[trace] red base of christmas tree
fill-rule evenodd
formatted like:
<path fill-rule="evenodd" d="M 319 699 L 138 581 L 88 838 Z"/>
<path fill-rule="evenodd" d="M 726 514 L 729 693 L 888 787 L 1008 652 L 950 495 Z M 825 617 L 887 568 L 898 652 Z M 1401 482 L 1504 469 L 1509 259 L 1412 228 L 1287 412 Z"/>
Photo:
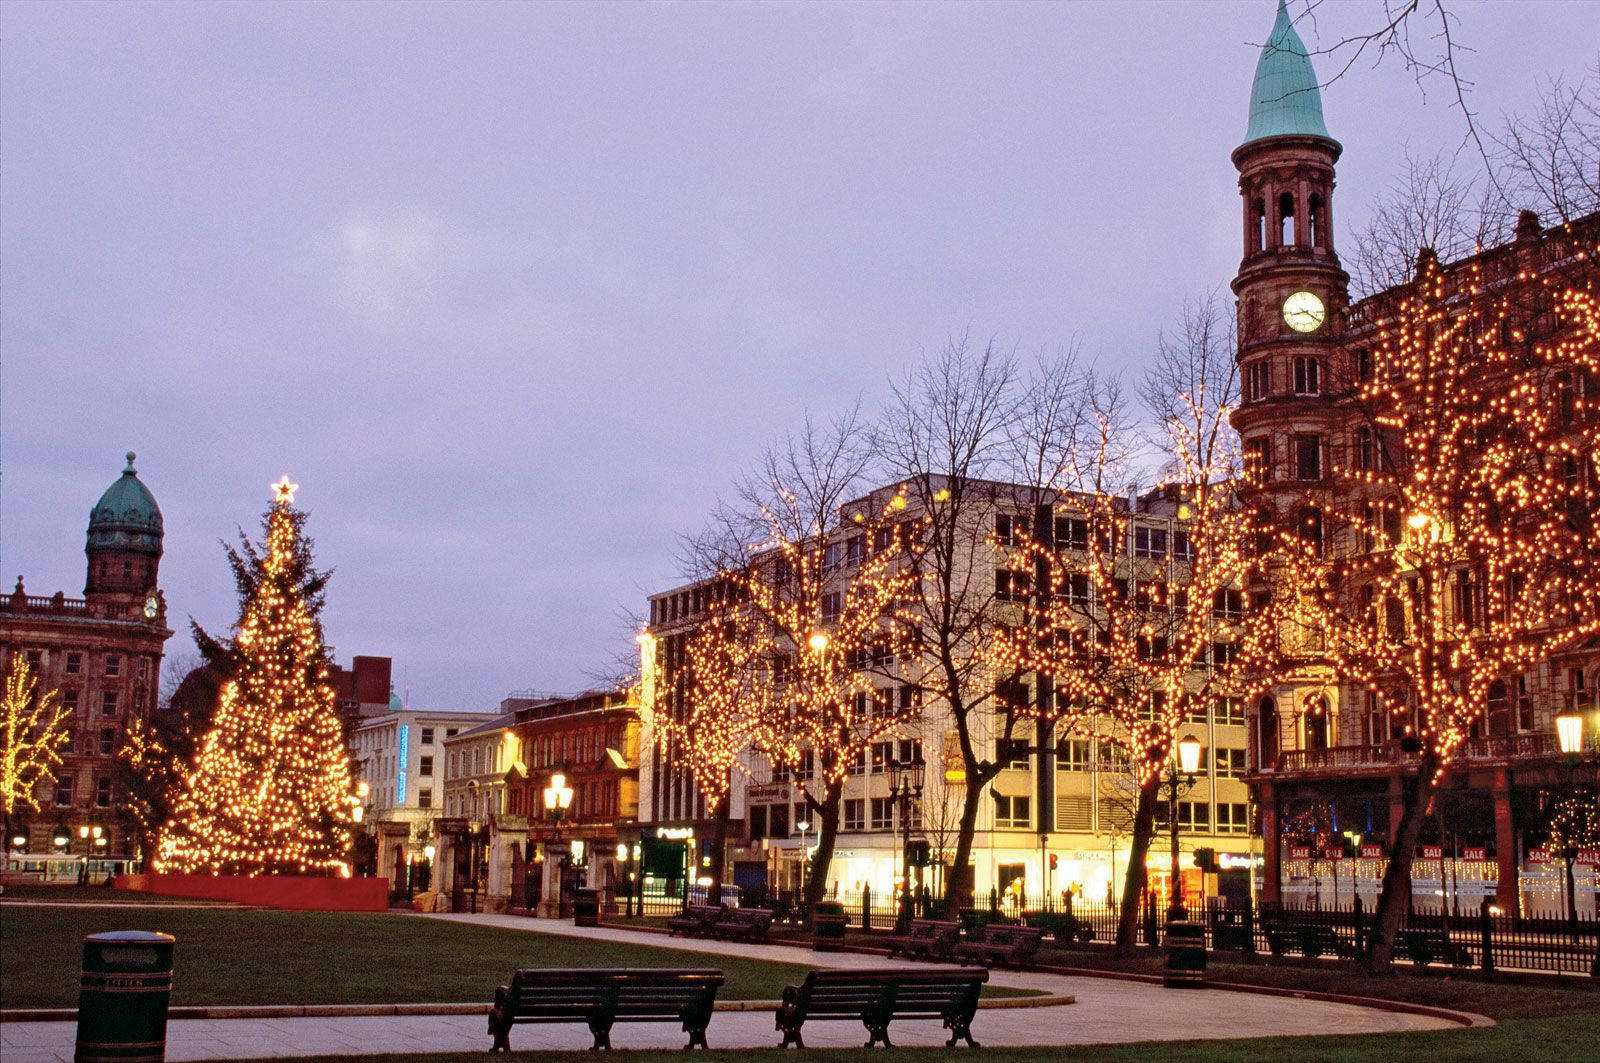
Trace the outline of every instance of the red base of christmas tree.
<path fill-rule="evenodd" d="M 298 910 L 333 911 L 385 911 L 388 907 L 390 881 L 383 878 L 347 878 L 322 876 L 268 875 L 256 876 L 148 873 L 115 876 L 114 888 L 184 898 L 235 902 L 247 905 Z"/>

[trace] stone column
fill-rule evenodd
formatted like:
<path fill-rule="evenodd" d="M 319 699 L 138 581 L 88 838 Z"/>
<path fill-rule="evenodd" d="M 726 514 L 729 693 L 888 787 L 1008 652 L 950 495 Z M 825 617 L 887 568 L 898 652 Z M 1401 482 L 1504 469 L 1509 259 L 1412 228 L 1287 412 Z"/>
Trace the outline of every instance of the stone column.
<path fill-rule="evenodd" d="M 1509 772 L 1503 765 L 1495 770 L 1492 793 L 1495 829 L 1497 870 L 1496 902 L 1504 911 L 1513 912 L 1519 911 L 1519 892 L 1516 835 L 1512 812 Z"/>
<path fill-rule="evenodd" d="M 1281 871 L 1280 812 L 1274 783 L 1265 782 L 1260 785 L 1261 832 L 1263 839 L 1263 880 L 1260 899 L 1264 902 L 1281 903 Z"/>

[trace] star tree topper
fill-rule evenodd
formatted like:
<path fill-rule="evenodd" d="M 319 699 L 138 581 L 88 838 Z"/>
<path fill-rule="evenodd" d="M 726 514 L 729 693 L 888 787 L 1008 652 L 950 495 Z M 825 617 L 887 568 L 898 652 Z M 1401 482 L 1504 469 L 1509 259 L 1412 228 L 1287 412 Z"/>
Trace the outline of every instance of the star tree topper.
<path fill-rule="evenodd" d="M 286 474 L 278 482 L 269 486 L 275 493 L 274 502 L 282 504 L 293 504 L 294 496 L 300 485 L 291 482 Z"/>

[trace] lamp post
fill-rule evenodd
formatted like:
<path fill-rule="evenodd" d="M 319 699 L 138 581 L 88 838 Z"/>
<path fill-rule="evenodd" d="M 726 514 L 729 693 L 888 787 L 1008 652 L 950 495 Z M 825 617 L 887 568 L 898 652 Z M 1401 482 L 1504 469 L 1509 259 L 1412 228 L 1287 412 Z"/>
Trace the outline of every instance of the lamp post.
<path fill-rule="evenodd" d="M 572 802 L 574 791 L 567 783 L 565 773 L 557 772 L 551 775 L 549 783 L 541 792 L 547 820 L 551 821 L 554 841 L 560 841 L 561 823 Z M 565 881 L 565 871 L 571 859 L 564 853 L 557 869 L 557 916 L 559 917 L 564 903 Z"/>
<path fill-rule="evenodd" d="M 437 850 L 433 843 L 424 844 L 423 853 L 426 864 L 426 875 L 424 885 L 424 890 L 431 889 L 432 867 Z"/>
<path fill-rule="evenodd" d="M 1178 807 L 1181 773 L 1185 784 L 1192 785 L 1199 766 L 1201 743 L 1194 736 L 1185 736 L 1177 742 L 1177 755 L 1169 762 L 1169 782 L 1170 870 L 1171 890 L 1168 913 L 1169 920 L 1181 920 L 1186 914 L 1180 875 L 1180 853 Z"/>
<path fill-rule="evenodd" d="M 1574 775 L 1582 753 L 1584 722 L 1582 715 L 1574 710 L 1560 714 L 1555 718 L 1558 746 L 1562 755 L 1562 772 L 1563 778 L 1562 803 L 1573 800 L 1575 793 Z M 1564 866 L 1564 883 L 1567 901 L 1569 927 L 1575 935 L 1577 926 L 1575 886 L 1573 865 L 1578 852 L 1572 837 L 1563 837 L 1561 854 Z M 1563 830 L 1564 835 L 1570 832 Z"/>
<path fill-rule="evenodd" d="M 902 863 L 899 894 L 903 920 L 909 918 L 910 910 L 910 820 L 913 801 L 921 801 L 925 763 L 919 751 L 904 763 L 895 758 L 889 759 L 890 799 L 895 803 L 901 826 Z"/>

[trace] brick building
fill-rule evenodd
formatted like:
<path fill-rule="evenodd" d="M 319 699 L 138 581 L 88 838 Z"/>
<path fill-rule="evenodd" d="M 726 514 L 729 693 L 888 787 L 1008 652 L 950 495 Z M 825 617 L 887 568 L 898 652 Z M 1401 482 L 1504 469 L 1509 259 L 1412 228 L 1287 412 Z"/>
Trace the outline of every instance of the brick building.
<path fill-rule="evenodd" d="M 1243 258 L 1232 285 L 1238 301 L 1238 356 L 1244 400 L 1233 416 L 1247 455 L 1266 477 L 1262 492 L 1282 515 L 1321 542 L 1332 542 L 1335 527 L 1356 524 L 1370 498 L 1360 494 L 1359 477 L 1334 476 L 1337 469 L 1373 469 L 1374 439 L 1351 399 L 1356 385 L 1371 373 L 1370 351 L 1380 313 L 1405 291 L 1397 287 L 1352 303 L 1333 237 L 1332 196 L 1342 147 L 1326 130 L 1315 73 L 1304 46 L 1283 9 L 1257 66 L 1245 142 L 1233 152 L 1243 205 Z M 1370 906 L 1381 886 L 1387 846 L 1400 817 L 1402 781 L 1415 762 L 1388 721 L 1349 680 L 1309 660 L 1300 675 L 1250 706 L 1251 780 L 1264 836 L 1263 899 L 1308 904 L 1349 903 L 1357 892 Z M 1597 726 L 1595 691 L 1600 685 L 1600 650 L 1590 646 L 1494 685 L 1482 719 L 1445 781 L 1413 872 L 1412 893 L 1417 906 L 1475 907 L 1486 895 L 1507 907 L 1551 904 L 1557 889 L 1554 870 L 1528 841 L 1538 833 L 1549 790 L 1563 782 L 1553 717 L 1568 710 L 1585 713 L 1591 742 Z M 1525 211 L 1512 241 L 1445 265 L 1447 289 L 1465 295 L 1455 278 L 1472 270 L 1495 292 L 1533 291 L 1541 274 L 1558 269 L 1594 273 L 1600 214 L 1547 228 Z M 1600 380 L 1575 372 L 1553 382 L 1552 401 L 1600 400 Z M 1294 822 L 1323 824 L 1346 854 L 1294 843 Z M 1580 911 L 1594 904 L 1595 873 L 1581 868 L 1577 892 Z M 1556 325 L 1553 316 L 1535 314 L 1517 325 L 1543 340 Z"/>
<path fill-rule="evenodd" d="M 138 832 L 124 813 L 116 756 L 128 726 L 155 712 L 164 643 L 173 633 L 167 626 L 167 607 L 158 582 L 164 530 L 161 512 L 150 491 L 138 477 L 130 451 L 124 471 L 92 507 L 86 538 L 87 577 L 82 597 L 68 597 L 61 590 L 47 596 L 29 594 L 20 575 L 13 592 L 0 601 L 0 668 L 9 670 L 13 654 L 23 654 L 39 681 L 39 691 L 58 690 L 70 714 L 71 737 L 56 778 L 41 783 L 36 795 L 42 808 L 11 825 L 6 845 L 34 853 L 90 853 L 101 858 L 137 858 Z M 101 842 L 96 846 L 93 830 L 99 829 Z"/>
<path fill-rule="evenodd" d="M 608 898 L 617 896 L 631 869 L 639 807 L 640 707 L 630 691 L 598 690 L 565 697 L 536 700 L 516 708 L 512 727 L 522 759 L 520 778 L 507 778 L 505 813 L 510 824 L 521 824 L 526 831 L 524 880 L 538 885 L 538 896 L 546 906 L 554 902 L 563 873 L 568 887 L 587 886 L 601 889 Z M 572 792 L 569 806 L 558 819 L 545 810 L 543 793 L 558 773 Z"/>

